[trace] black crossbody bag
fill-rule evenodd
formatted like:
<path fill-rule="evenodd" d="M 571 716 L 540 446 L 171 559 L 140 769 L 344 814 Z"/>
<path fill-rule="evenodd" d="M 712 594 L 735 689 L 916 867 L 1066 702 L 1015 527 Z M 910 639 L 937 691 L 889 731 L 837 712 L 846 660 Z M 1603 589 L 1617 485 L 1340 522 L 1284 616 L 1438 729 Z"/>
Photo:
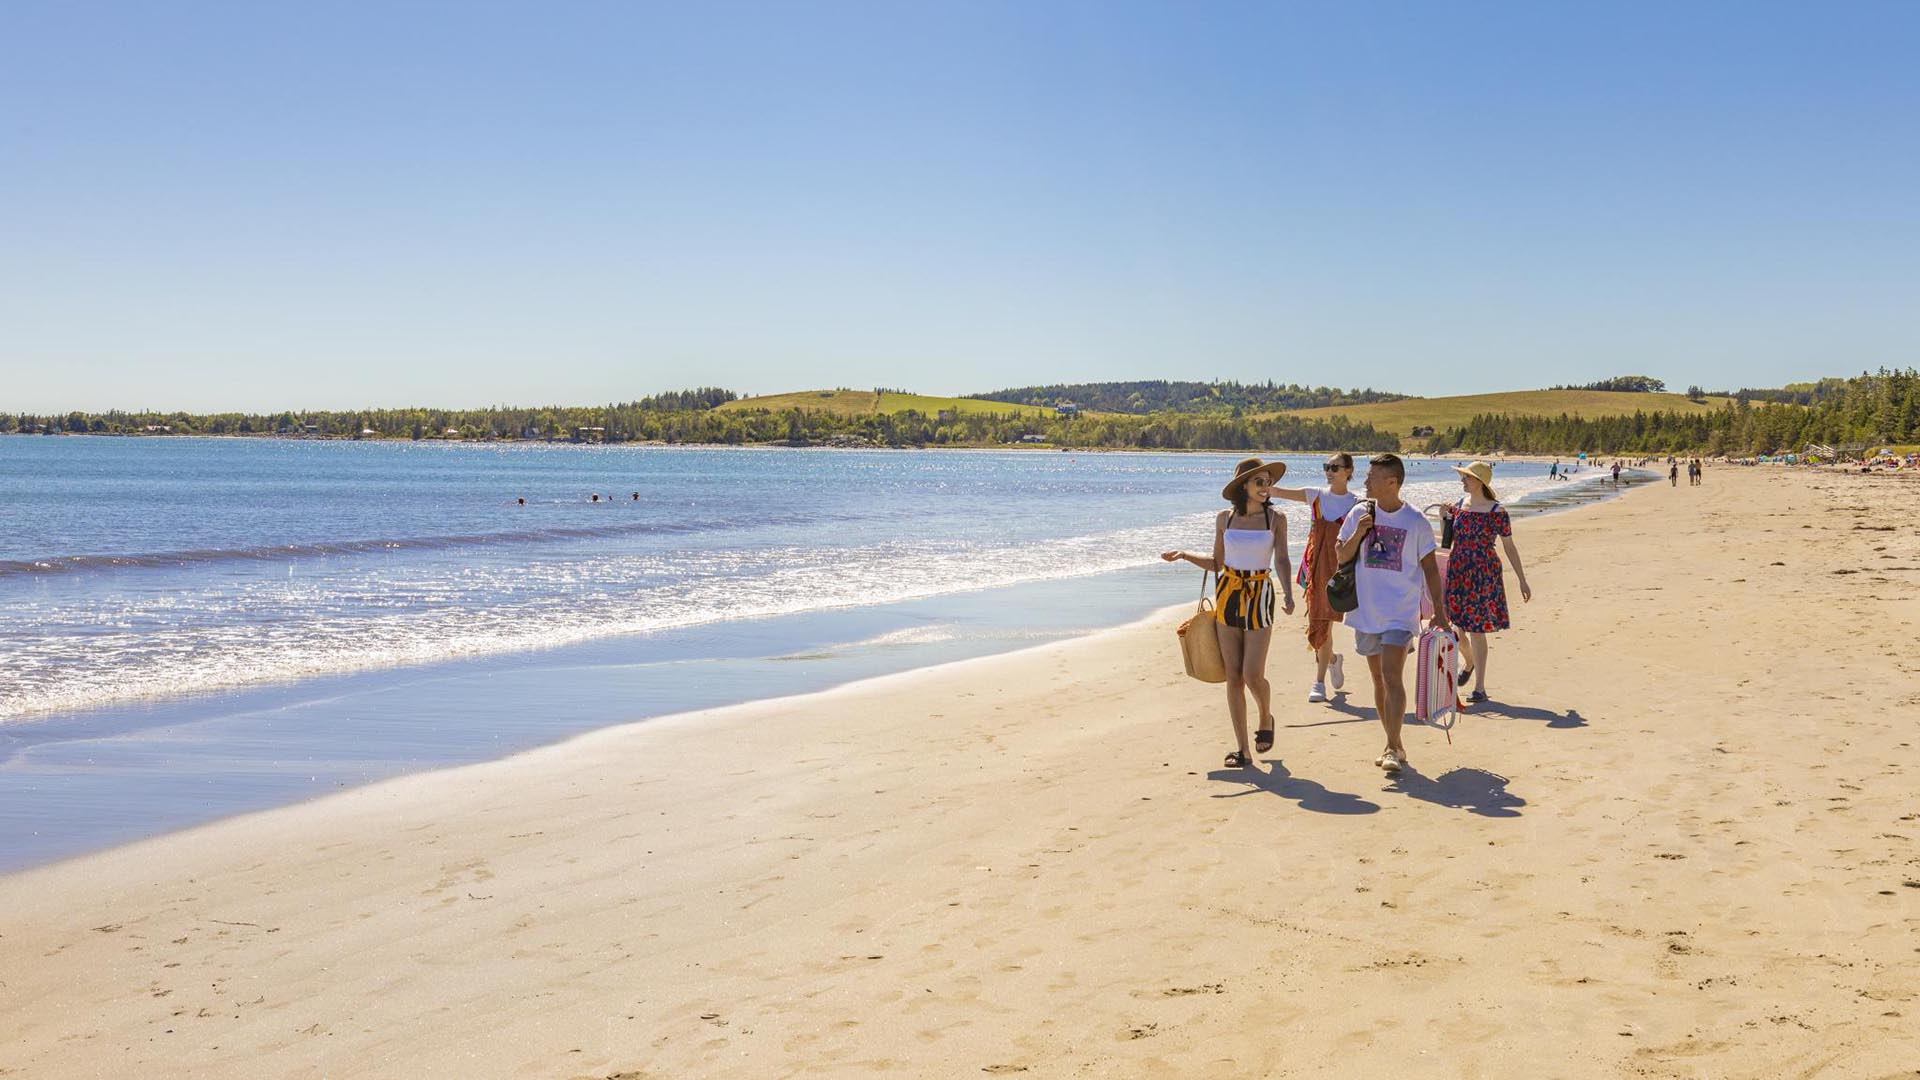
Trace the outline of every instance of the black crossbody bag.
<path fill-rule="evenodd" d="M 1329 579 L 1326 587 L 1329 606 L 1336 612 L 1344 613 L 1354 611 L 1358 605 L 1356 576 L 1357 564 L 1364 550 L 1365 542 L 1364 538 L 1352 557 L 1342 562 Z M 1377 514 L 1377 502 L 1369 501 L 1369 514 Z"/>

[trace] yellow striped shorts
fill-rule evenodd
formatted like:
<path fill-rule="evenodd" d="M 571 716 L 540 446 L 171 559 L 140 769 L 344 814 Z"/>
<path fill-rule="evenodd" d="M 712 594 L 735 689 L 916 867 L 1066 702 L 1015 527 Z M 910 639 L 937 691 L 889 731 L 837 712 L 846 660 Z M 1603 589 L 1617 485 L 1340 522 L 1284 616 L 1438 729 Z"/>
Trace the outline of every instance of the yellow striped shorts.
<path fill-rule="evenodd" d="M 1214 601 L 1216 618 L 1222 625 L 1242 630 L 1267 629 L 1272 625 L 1275 611 L 1275 594 L 1269 570 L 1243 571 L 1227 568 L 1218 573 Z"/>

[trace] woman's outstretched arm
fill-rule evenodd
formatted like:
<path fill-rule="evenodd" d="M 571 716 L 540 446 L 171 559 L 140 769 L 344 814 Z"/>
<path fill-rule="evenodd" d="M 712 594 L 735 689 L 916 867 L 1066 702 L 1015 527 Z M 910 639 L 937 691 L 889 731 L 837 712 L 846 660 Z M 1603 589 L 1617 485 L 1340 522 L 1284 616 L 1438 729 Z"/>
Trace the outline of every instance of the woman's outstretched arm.
<path fill-rule="evenodd" d="M 1166 561 L 1187 561 L 1207 571 L 1218 572 L 1219 566 L 1216 560 L 1195 555 L 1183 550 L 1169 550 L 1161 553 L 1161 558 Z"/>
<path fill-rule="evenodd" d="M 1224 565 L 1224 543 L 1221 529 L 1227 516 L 1223 513 L 1216 518 L 1213 545 L 1213 553 L 1211 557 L 1203 557 L 1181 550 L 1164 551 L 1161 555 L 1162 559 L 1169 562 L 1176 561 L 1187 561 L 1207 571 L 1218 573 Z"/>

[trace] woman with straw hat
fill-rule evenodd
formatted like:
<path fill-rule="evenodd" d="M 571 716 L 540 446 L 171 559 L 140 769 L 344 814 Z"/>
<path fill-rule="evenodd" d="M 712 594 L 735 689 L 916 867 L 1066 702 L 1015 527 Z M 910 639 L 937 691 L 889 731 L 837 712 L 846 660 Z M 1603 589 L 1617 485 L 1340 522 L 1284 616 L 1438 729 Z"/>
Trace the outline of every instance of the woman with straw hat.
<path fill-rule="evenodd" d="M 1165 561 L 1186 561 L 1217 574 L 1215 601 L 1216 630 L 1227 675 L 1228 708 L 1238 747 L 1226 756 L 1224 764 L 1230 768 L 1252 767 L 1252 751 L 1265 752 L 1273 747 L 1275 722 L 1271 709 L 1271 687 L 1265 674 L 1275 608 L 1274 567 L 1284 595 L 1282 610 L 1290 615 L 1295 607 L 1287 546 L 1285 516 L 1274 513 L 1268 503 L 1273 484 L 1285 473 L 1286 464 L 1251 458 L 1241 460 L 1221 496 L 1234 505 L 1216 516 L 1212 556 L 1203 557 L 1176 550 L 1161 553 Z M 1260 713 L 1260 723 L 1250 752 L 1245 693 L 1251 692 Z"/>
<path fill-rule="evenodd" d="M 1472 665 L 1458 676 L 1463 686 L 1470 677 L 1475 684 L 1468 703 L 1486 702 L 1487 634 L 1510 628 L 1501 559 L 1494 546 L 1498 538 L 1516 575 L 1523 601 L 1531 600 L 1531 591 L 1514 541 L 1509 514 L 1498 502 L 1491 486 L 1492 466 L 1484 461 L 1475 461 L 1465 467 L 1453 467 L 1461 475 L 1465 496 L 1455 505 L 1442 511 L 1452 522 L 1453 544 L 1447 565 L 1445 594 L 1449 617 L 1456 629 L 1466 635 L 1466 651 Z"/>

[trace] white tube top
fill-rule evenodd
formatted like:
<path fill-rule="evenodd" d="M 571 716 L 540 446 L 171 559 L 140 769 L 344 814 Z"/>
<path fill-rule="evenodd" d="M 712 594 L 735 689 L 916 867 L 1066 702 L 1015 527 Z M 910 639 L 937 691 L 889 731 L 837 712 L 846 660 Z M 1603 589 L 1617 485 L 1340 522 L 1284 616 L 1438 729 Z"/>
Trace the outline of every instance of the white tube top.
<path fill-rule="evenodd" d="M 1270 569 L 1274 558 L 1273 534 L 1269 529 L 1253 529 L 1229 528 L 1223 531 L 1223 544 L 1224 562 L 1228 568 L 1244 572 L 1252 572 Z"/>

